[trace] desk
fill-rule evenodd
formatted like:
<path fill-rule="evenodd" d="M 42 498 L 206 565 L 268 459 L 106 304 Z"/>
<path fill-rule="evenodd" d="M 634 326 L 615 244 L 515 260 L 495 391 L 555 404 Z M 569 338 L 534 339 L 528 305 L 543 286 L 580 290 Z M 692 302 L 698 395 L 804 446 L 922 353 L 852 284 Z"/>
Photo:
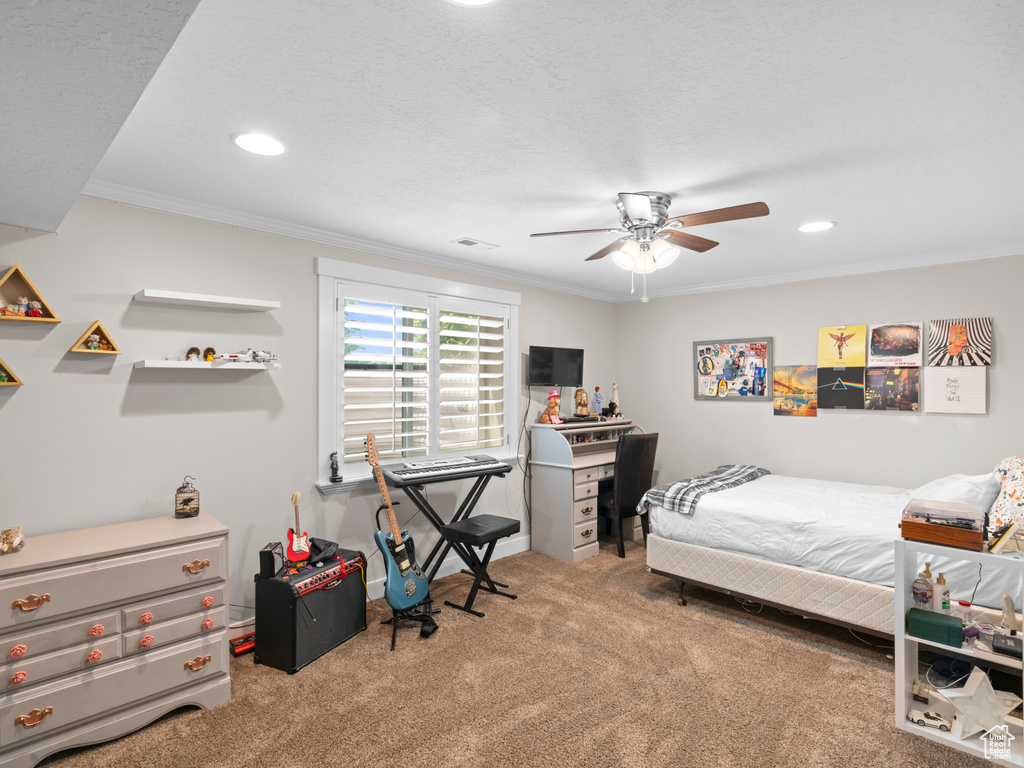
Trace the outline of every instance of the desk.
<path fill-rule="evenodd" d="M 599 482 L 613 479 L 617 441 L 620 434 L 645 433 L 632 419 L 531 425 L 531 549 L 572 562 L 596 555 L 598 551 L 597 500 Z"/>
<path fill-rule="evenodd" d="M 461 543 L 446 540 L 442 529 L 445 525 L 463 520 L 469 517 L 490 480 L 494 476 L 503 477 L 512 470 L 511 465 L 484 457 L 479 458 L 491 462 L 489 466 L 455 476 L 443 473 L 416 477 L 414 481 L 406 482 L 396 476 L 392 470 L 404 468 L 404 464 L 380 466 L 388 486 L 401 488 L 441 536 L 426 559 L 417 559 L 428 580 L 432 581 L 450 549 L 454 550 L 472 571 L 474 558 Z M 423 485 L 466 478 L 475 477 L 473 485 L 450 520 L 445 521 L 422 494 Z"/>

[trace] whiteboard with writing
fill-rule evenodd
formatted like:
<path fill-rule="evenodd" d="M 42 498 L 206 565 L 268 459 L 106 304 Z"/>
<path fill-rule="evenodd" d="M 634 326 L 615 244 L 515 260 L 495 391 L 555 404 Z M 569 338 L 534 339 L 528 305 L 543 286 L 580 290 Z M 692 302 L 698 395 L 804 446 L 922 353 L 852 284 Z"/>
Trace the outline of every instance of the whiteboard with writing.
<path fill-rule="evenodd" d="M 932 367 L 925 369 L 924 394 L 924 410 L 937 413 L 983 414 L 987 412 L 986 386 L 987 380 L 987 367 L 958 366 L 956 367 Z"/>

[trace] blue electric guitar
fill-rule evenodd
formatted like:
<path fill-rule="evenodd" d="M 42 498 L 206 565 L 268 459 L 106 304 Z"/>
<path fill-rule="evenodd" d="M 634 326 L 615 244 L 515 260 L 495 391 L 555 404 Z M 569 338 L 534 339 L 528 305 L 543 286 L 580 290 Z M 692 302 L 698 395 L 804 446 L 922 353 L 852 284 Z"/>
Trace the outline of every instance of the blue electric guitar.
<path fill-rule="evenodd" d="M 414 545 L 411 537 L 407 534 L 403 536 L 399 528 L 382 472 L 379 466 L 379 453 L 375 447 L 374 436 L 371 432 L 366 438 L 367 460 L 373 469 L 388 514 L 390 533 L 378 530 L 374 532 L 374 539 L 383 556 L 386 569 L 385 598 L 390 607 L 397 611 L 403 611 L 418 604 L 428 597 L 428 582 L 426 576 L 415 562 L 414 555 Z"/>

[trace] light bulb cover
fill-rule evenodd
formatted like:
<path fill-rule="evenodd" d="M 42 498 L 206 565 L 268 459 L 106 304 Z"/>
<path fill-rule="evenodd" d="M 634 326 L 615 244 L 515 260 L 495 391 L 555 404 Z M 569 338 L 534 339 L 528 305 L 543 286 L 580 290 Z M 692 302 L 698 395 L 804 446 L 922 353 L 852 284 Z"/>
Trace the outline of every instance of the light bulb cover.
<path fill-rule="evenodd" d="M 669 243 L 664 238 L 657 238 L 651 242 L 651 252 L 654 257 L 657 268 L 660 269 L 667 267 L 677 259 L 681 250 L 680 248 Z"/>
<path fill-rule="evenodd" d="M 284 154 L 287 150 L 287 146 L 279 140 L 268 135 L 258 133 L 245 132 L 232 135 L 233 142 L 240 148 L 251 153 L 267 156 L 274 156 Z"/>
<path fill-rule="evenodd" d="M 836 226 L 836 223 L 831 221 L 820 221 L 818 222 L 812 222 L 804 224 L 799 227 L 799 231 L 807 233 L 826 231 L 831 229 Z"/>
<path fill-rule="evenodd" d="M 639 245 L 635 240 L 628 240 L 617 250 L 611 254 L 614 263 L 621 268 L 626 270 L 633 271 L 636 265 L 636 258 L 639 254 L 640 250 Z"/>

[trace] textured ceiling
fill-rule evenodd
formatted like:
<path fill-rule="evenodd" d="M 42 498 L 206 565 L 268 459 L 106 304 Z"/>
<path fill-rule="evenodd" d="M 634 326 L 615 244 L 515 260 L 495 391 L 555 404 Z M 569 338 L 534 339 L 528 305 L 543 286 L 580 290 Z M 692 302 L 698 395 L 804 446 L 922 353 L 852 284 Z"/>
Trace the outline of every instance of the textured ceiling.
<path fill-rule="evenodd" d="M 722 244 L 706 254 L 687 253 L 648 281 L 654 295 L 1024 252 L 1024 219 L 1018 212 L 1024 164 L 1024 3 L 959 0 L 731 2 L 505 0 L 473 9 L 441 0 L 202 0 L 94 173 L 87 192 L 358 247 L 606 298 L 628 298 L 631 277 L 608 260 L 583 262 L 613 238 L 605 233 L 530 240 L 530 232 L 616 226 L 615 193 L 655 189 L 673 194 L 672 215 L 758 201 L 769 204 L 771 216 L 690 229 Z M 283 139 L 291 151 L 277 158 L 250 156 L 230 144 L 232 133 L 261 130 Z M 825 234 L 799 234 L 799 223 L 835 219 L 839 227 Z M 450 243 L 464 235 L 501 246 L 485 252 Z"/>
<path fill-rule="evenodd" d="M 39 2 L 35 0 L 10 0 L 0 4 L 0 135 L 3 145 L 0 162 L 0 222 L 53 232 L 58 227 L 122 125 L 199 0 L 130 3 L 96 0 L 77 0 L 73 2 Z"/>

